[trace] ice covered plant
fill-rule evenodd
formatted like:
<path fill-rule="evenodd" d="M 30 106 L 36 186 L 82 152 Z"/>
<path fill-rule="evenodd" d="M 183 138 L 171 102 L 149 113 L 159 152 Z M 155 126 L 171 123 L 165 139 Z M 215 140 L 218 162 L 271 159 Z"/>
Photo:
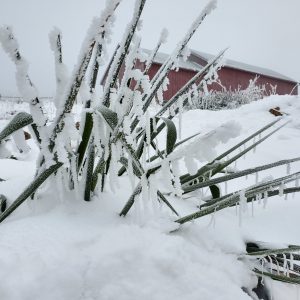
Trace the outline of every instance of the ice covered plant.
<path fill-rule="evenodd" d="M 241 89 L 240 87 L 234 90 L 229 89 L 229 90 L 224 87 L 219 91 L 212 90 L 206 93 L 202 93 L 199 97 L 195 98 L 191 102 L 187 107 L 187 109 L 205 109 L 212 110 L 233 109 L 238 107 L 244 104 L 247 104 L 261 99 L 267 95 L 266 90 L 264 85 L 261 86 L 256 83 L 259 77 L 255 77 L 254 79 L 249 81 L 249 86 L 245 89 Z"/>
<path fill-rule="evenodd" d="M 114 19 L 114 14 L 121 0 L 110 0 L 99 18 L 94 19 L 83 42 L 78 61 L 71 75 L 67 74 L 63 61 L 62 33 L 56 28 L 50 33 L 50 43 L 54 56 L 57 88 L 54 103 L 56 110 L 56 118 L 50 122 L 45 114 L 35 86 L 28 74 L 28 64 L 24 58 L 12 30 L 8 25 L 0 28 L 0 42 L 16 66 L 16 78 L 19 91 L 23 98 L 30 106 L 30 114 L 22 113 L 16 115 L 0 134 L 0 147 L 9 136 L 25 126 L 31 126 L 39 151 L 36 174 L 32 183 L 5 209 L 5 204 L 1 205 L 0 223 L 30 196 L 34 199 L 39 187 L 50 177 L 58 179 L 51 184 L 64 183 L 64 191 L 86 201 L 91 201 L 96 192 L 101 199 L 101 193 L 106 186 L 113 190 L 118 188 L 118 177 L 127 176 L 133 187 L 133 192 L 120 212 L 120 216 L 127 216 L 137 199 L 144 202 L 150 201 L 159 201 L 171 210 L 177 217 L 176 221 L 178 225 L 231 206 L 239 205 L 242 210 L 251 201 L 299 190 L 299 186 L 286 189 L 285 184 L 298 180 L 299 172 L 253 185 L 246 189 L 223 195 L 217 183 L 223 182 L 285 164 L 289 164 L 300 159 L 296 158 L 233 173 L 228 171 L 229 166 L 246 153 L 260 144 L 286 124 L 285 119 L 281 118 L 267 125 L 221 155 L 215 153 L 215 146 L 219 143 L 226 143 L 228 139 L 238 136 L 239 128 L 234 121 L 226 123 L 210 132 L 195 134 L 182 140 L 180 132 L 181 126 L 181 117 L 184 107 L 199 96 L 216 75 L 220 67 L 224 51 L 222 51 L 195 75 L 167 102 L 154 114 L 149 109 L 152 102 L 161 99 L 164 90 L 168 89 L 168 75 L 171 70 L 177 68 L 178 60 L 186 58 L 188 42 L 209 13 L 216 7 L 216 1 L 210 1 L 196 19 L 165 62 L 150 81 L 148 72 L 161 45 L 166 39 L 167 31 L 163 30 L 157 44 L 148 57 L 140 48 L 141 38 L 139 31 L 141 24 L 140 19 L 146 0 L 136 0 L 132 17 L 120 42 L 114 53 L 101 96 L 96 91 L 99 69 L 106 55 L 106 45 L 109 40 Z M 191 215 L 179 218 L 179 214 L 172 203 L 169 194 L 179 197 L 209 187 L 212 197 Z M 79 94 L 84 103 L 79 128 L 76 128 L 72 109 Z M 208 162 L 199 169 L 195 169 L 194 161 Z M 183 174 L 179 166 L 182 160 L 189 173 Z M 137 60 L 145 63 L 145 68 L 137 68 Z M 174 125 L 173 118 L 178 118 L 179 128 Z M 250 144 L 254 138 L 258 138 L 254 143 Z M 164 139 L 165 143 L 158 142 Z"/>

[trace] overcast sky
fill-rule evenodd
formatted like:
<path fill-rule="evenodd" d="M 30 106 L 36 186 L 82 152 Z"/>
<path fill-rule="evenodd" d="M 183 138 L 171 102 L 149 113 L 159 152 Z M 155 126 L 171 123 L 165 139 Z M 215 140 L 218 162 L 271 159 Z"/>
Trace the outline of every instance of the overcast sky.
<path fill-rule="evenodd" d="M 229 46 L 226 57 L 247 63 L 272 69 L 300 82 L 300 0 L 218 0 L 218 6 L 199 28 L 189 45 L 190 48 L 215 54 Z M 76 62 L 82 40 L 93 16 L 99 15 L 106 2 L 102 0 L 0 0 L 0 25 L 12 25 L 23 55 L 30 63 L 30 76 L 38 88 L 41 96 L 52 95 L 55 89 L 53 58 L 49 47 L 48 36 L 49 31 L 55 26 L 59 27 L 63 33 L 63 43 L 64 59 L 70 71 Z M 168 41 L 161 50 L 168 53 L 172 51 L 191 23 L 208 1 L 200 0 L 147 0 L 143 14 L 142 47 L 152 49 L 156 42 L 162 28 L 166 27 L 170 32 Z M 17 91 L 15 87 L 15 68 L 1 48 L 0 51 L 0 95 L 16 95 Z M 123 0 L 116 14 L 117 19 L 115 25 L 112 43 L 109 49 L 113 49 L 117 41 L 121 38 L 123 31 L 131 16 L 134 0 Z"/>

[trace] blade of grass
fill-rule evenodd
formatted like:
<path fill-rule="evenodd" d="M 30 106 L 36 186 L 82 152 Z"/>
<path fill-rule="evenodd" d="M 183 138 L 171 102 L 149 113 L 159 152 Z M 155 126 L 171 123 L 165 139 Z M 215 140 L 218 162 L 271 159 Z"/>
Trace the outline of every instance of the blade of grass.
<path fill-rule="evenodd" d="M 39 188 L 42 183 L 61 167 L 63 164 L 59 162 L 51 166 L 45 170 L 35 178 L 33 182 L 30 184 L 28 186 L 17 198 L 0 216 L 0 223 L 2 222 L 17 208 L 33 193 Z"/>

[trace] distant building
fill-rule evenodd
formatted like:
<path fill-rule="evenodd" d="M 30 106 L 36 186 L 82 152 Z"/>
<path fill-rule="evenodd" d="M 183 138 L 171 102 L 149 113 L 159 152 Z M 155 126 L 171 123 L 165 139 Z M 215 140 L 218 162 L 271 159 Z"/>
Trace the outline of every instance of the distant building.
<path fill-rule="evenodd" d="M 289 94 L 296 95 L 298 94 L 297 83 L 296 81 L 286 76 L 272 70 L 250 65 L 232 60 L 226 59 L 222 68 L 218 72 L 219 79 L 222 84 L 214 83 L 208 86 L 208 90 L 222 90 L 222 86 L 226 88 L 227 90 L 244 89 L 249 85 L 249 81 L 258 77 L 257 82 L 256 80 L 257 85 L 264 85 L 266 90 L 266 94 L 270 94 L 276 87 L 276 93 L 280 95 Z M 191 54 L 185 62 L 181 58 L 178 65 L 179 69 L 177 72 L 175 70 L 171 70 L 168 76 L 170 84 L 169 82 L 168 90 L 164 92 L 164 99 L 167 100 L 171 98 L 179 89 L 211 60 L 214 56 L 206 53 L 193 50 L 191 50 Z M 168 57 L 167 54 L 158 52 L 148 73 L 151 80 L 153 77 Z M 137 62 L 137 67 L 143 69 L 145 64 L 141 62 Z M 104 84 L 108 71 L 106 71 L 101 84 Z M 143 49 L 144 52 L 149 53 L 151 52 L 149 50 Z"/>

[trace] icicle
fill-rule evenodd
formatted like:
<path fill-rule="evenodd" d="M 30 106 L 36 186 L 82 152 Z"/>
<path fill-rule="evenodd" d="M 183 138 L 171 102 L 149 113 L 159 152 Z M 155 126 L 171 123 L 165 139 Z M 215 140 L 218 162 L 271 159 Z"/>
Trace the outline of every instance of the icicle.
<path fill-rule="evenodd" d="M 141 159 L 142 165 L 144 168 L 146 165 L 146 157 L 147 155 L 146 153 L 147 149 L 146 151 L 147 145 L 145 141 L 144 143 L 143 150 Z"/>
<path fill-rule="evenodd" d="M 152 119 L 153 123 L 153 132 L 156 133 L 157 131 L 157 127 L 156 118 L 155 117 Z"/>
<path fill-rule="evenodd" d="M 228 183 L 229 182 L 225 181 L 225 194 L 228 194 Z"/>
<path fill-rule="evenodd" d="M 182 138 L 182 118 L 183 106 L 183 102 L 182 97 L 180 97 L 179 102 L 179 128 L 178 132 L 179 140 L 183 139 Z"/>
<path fill-rule="evenodd" d="M 132 159 L 130 155 L 128 158 L 128 166 L 127 170 L 129 178 L 132 188 L 132 190 L 134 189 L 135 185 L 135 176 L 133 170 Z"/>
<path fill-rule="evenodd" d="M 75 156 L 72 156 L 71 159 L 70 166 L 71 170 L 71 174 L 74 185 L 74 193 L 76 198 L 78 198 L 79 194 L 79 185 L 78 181 L 77 172 L 76 160 Z"/>
<path fill-rule="evenodd" d="M 288 272 L 287 263 L 286 255 L 283 253 L 283 255 L 282 253 L 284 262 L 283 265 L 284 273 L 286 276 Z"/>
<path fill-rule="evenodd" d="M 58 198 L 60 202 L 62 202 L 64 197 L 63 185 L 62 170 L 58 170 L 58 171 L 55 177 L 54 177 L 56 181 L 57 191 Z"/>
<path fill-rule="evenodd" d="M 239 206 L 239 225 L 241 228 L 242 224 L 242 209 L 240 204 Z"/>
<path fill-rule="evenodd" d="M 279 187 L 279 195 L 281 198 L 284 194 L 284 187 L 285 187 L 283 182 L 282 181 Z"/>
<path fill-rule="evenodd" d="M 118 161 L 121 155 L 120 150 L 120 149 L 117 144 L 112 144 L 111 149 L 111 158 L 110 165 L 109 180 L 111 191 L 113 192 L 115 191 L 115 187 L 117 188 L 119 187 L 118 170 Z"/>
<path fill-rule="evenodd" d="M 147 145 L 149 146 L 151 142 L 151 126 L 150 121 L 149 110 L 147 110 L 145 114 L 146 122 L 146 137 Z"/>
<path fill-rule="evenodd" d="M 149 177 L 149 197 L 152 204 L 152 209 L 155 215 L 156 214 L 157 214 L 159 210 L 157 195 L 157 189 L 158 191 L 157 185 L 157 181 L 155 175 L 153 175 Z"/>
<path fill-rule="evenodd" d="M 174 181 L 174 191 L 175 195 L 179 196 L 180 197 L 182 196 L 182 192 L 180 180 L 180 173 L 179 164 L 178 160 L 176 160 L 172 162 L 173 179 Z"/>
<path fill-rule="evenodd" d="M 253 146 L 256 142 L 256 137 L 254 137 L 253 140 Z M 255 154 L 256 150 L 256 145 L 253 149 L 253 154 Z"/>
<path fill-rule="evenodd" d="M 149 197 L 148 188 L 148 181 L 145 175 L 144 174 L 141 178 L 142 192 L 143 193 L 141 193 L 144 206 L 145 207 L 147 206 L 149 198 L 148 200 L 148 195 Z"/>
<path fill-rule="evenodd" d="M 294 257 L 292 253 L 290 253 L 290 268 L 293 272 L 294 268 Z"/>
<path fill-rule="evenodd" d="M 248 179 L 248 173 L 245 177 L 246 182 Z"/>
<path fill-rule="evenodd" d="M 256 195 L 256 201 L 257 199 L 259 206 L 261 203 L 261 194 L 257 194 L 259 195 Z"/>
<path fill-rule="evenodd" d="M 291 171 L 291 164 L 289 163 L 287 163 L 286 168 L 287 175 L 290 175 Z"/>
<path fill-rule="evenodd" d="M 163 182 L 164 186 L 167 190 L 171 191 L 173 190 L 172 179 L 173 179 L 171 173 L 170 174 L 170 169 L 169 162 L 165 160 L 163 162 L 162 160 L 162 165 L 160 175 L 161 175 L 160 177 Z"/>
<path fill-rule="evenodd" d="M 158 143 L 157 136 L 155 138 L 155 142 L 156 146 L 155 151 L 156 155 L 159 156 L 159 160 L 161 160 L 160 156 L 159 155 Z"/>
<path fill-rule="evenodd" d="M 256 172 L 255 175 L 255 184 L 258 184 L 258 172 Z"/>
<path fill-rule="evenodd" d="M 247 208 L 247 199 L 245 195 L 245 190 L 241 190 L 239 194 L 239 203 L 242 210 L 242 212 L 246 212 Z"/>
<path fill-rule="evenodd" d="M 265 210 L 268 200 L 268 191 L 265 191 L 264 194 L 263 203 L 263 207 Z"/>
<path fill-rule="evenodd" d="M 254 217 L 254 199 L 252 196 L 251 203 L 251 216 Z"/>

